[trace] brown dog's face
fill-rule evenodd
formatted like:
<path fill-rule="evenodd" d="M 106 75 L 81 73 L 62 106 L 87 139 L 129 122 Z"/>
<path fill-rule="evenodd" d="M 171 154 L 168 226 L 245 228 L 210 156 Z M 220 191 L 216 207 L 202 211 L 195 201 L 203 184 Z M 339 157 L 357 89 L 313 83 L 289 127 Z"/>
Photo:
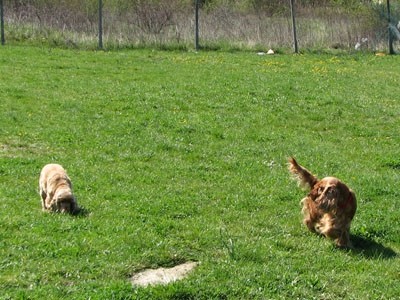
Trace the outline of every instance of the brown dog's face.
<path fill-rule="evenodd" d="M 312 190 L 309 195 L 314 202 L 322 209 L 326 211 L 336 210 L 339 205 L 339 207 L 347 201 L 350 196 L 350 191 L 346 185 L 336 178 L 332 177 L 326 177 L 321 180 L 316 184 Z"/>
<path fill-rule="evenodd" d="M 312 195 L 315 197 L 314 201 L 322 199 L 322 198 L 331 199 L 337 198 L 338 192 L 338 188 L 340 181 L 337 179 L 333 177 L 326 177 L 318 182 L 314 187 L 312 191 Z"/>

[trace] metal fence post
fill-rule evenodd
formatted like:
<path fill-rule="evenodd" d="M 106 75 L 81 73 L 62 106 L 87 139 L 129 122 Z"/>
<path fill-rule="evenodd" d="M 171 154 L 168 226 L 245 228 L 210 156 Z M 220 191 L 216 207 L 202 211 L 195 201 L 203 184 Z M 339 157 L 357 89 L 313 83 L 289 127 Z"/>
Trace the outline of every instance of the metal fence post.
<path fill-rule="evenodd" d="M 294 0 L 290 0 L 290 4 L 292 20 L 293 35 L 294 43 L 294 49 L 295 53 L 298 53 L 298 44 L 297 37 L 296 26 L 295 13 Z"/>
<path fill-rule="evenodd" d="M 0 25 L 1 45 L 5 45 L 5 41 L 4 28 L 4 11 L 3 0 L 0 0 Z"/>
<path fill-rule="evenodd" d="M 198 51 L 199 49 L 199 0 L 195 0 L 195 50 Z"/>
<path fill-rule="evenodd" d="M 99 49 L 103 49 L 103 21 L 102 10 L 103 6 L 102 4 L 102 0 L 99 0 L 98 5 L 98 16 L 99 20 L 98 21 L 98 45 Z"/>
<path fill-rule="evenodd" d="M 391 29 L 391 21 L 390 4 L 390 0 L 387 0 L 387 6 L 388 24 L 388 36 L 389 50 L 389 54 L 395 54 L 395 52 L 393 46 L 393 35 Z"/>

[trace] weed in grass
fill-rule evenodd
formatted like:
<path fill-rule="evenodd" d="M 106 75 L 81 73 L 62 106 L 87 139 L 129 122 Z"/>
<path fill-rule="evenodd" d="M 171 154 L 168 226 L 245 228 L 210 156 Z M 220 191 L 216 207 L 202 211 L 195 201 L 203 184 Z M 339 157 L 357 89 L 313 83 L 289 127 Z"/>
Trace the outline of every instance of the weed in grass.
<path fill-rule="evenodd" d="M 232 238 L 233 237 L 228 236 L 228 234 L 226 231 L 226 229 L 222 229 L 221 227 L 220 232 L 220 237 L 222 245 L 226 250 L 227 251 L 230 258 L 234 260 L 236 259 L 235 246 L 234 242 Z"/>

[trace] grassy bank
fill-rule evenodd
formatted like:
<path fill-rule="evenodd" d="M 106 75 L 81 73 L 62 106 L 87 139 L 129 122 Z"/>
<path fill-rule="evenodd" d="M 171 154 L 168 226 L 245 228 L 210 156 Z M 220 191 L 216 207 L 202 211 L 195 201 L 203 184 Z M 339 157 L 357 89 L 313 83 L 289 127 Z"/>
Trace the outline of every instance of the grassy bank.
<path fill-rule="evenodd" d="M 399 125 L 400 104 L 396 97 L 399 84 L 398 57 L 309 55 L 258 56 L 252 53 L 202 53 L 149 51 L 90 52 L 43 48 L 6 46 L 0 48 L 0 123 L 0 244 L 0 281 L 1 299 L 337 299 L 394 299 L 398 296 L 400 236 L 399 231 Z M 320 176 L 331 175 L 339 177 L 356 192 L 359 208 L 352 226 L 354 250 L 344 251 L 336 249 L 331 242 L 309 233 L 301 224 L 299 201 L 304 194 L 289 177 L 285 159 L 293 154 L 301 163 Z M 75 217 L 42 213 L 37 189 L 40 169 L 48 162 L 58 162 L 66 168 L 72 180 L 79 203 L 85 212 Z M 128 279 L 133 273 L 147 267 L 172 266 L 185 261 L 197 261 L 201 264 L 187 279 L 167 286 L 132 288 Z"/>

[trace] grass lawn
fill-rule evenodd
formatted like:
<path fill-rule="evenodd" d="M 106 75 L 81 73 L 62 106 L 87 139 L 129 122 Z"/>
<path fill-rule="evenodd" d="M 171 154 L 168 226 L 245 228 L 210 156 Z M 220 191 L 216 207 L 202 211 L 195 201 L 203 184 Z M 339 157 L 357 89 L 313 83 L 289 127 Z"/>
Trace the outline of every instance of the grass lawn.
<path fill-rule="evenodd" d="M 0 299 L 398 299 L 400 292 L 400 134 L 400 57 L 364 55 L 291 55 L 259 56 L 254 53 L 182 52 L 162 52 L 147 50 L 97 52 L 28 47 L 4 46 L 0 51 Z M 355 250 L 338 250 L 330 241 L 309 233 L 301 222 L 299 201 L 305 194 L 290 177 L 287 168 L 287 158 L 291 156 L 320 177 L 328 175 L 339 177 L 357 193 L 358 210 L 351 229 Z M 43 213 L 41 207 L 38 186 L 39 171 L 49 162 L 61 163 L 67 170 L 83 213 L 77 216 Z M 145 268 L 170 267 L 186 261 L 199 261 L 199 265 L 186 279 L 166 286 L 133 288 L 128 280 L 134 273 Z"/>

